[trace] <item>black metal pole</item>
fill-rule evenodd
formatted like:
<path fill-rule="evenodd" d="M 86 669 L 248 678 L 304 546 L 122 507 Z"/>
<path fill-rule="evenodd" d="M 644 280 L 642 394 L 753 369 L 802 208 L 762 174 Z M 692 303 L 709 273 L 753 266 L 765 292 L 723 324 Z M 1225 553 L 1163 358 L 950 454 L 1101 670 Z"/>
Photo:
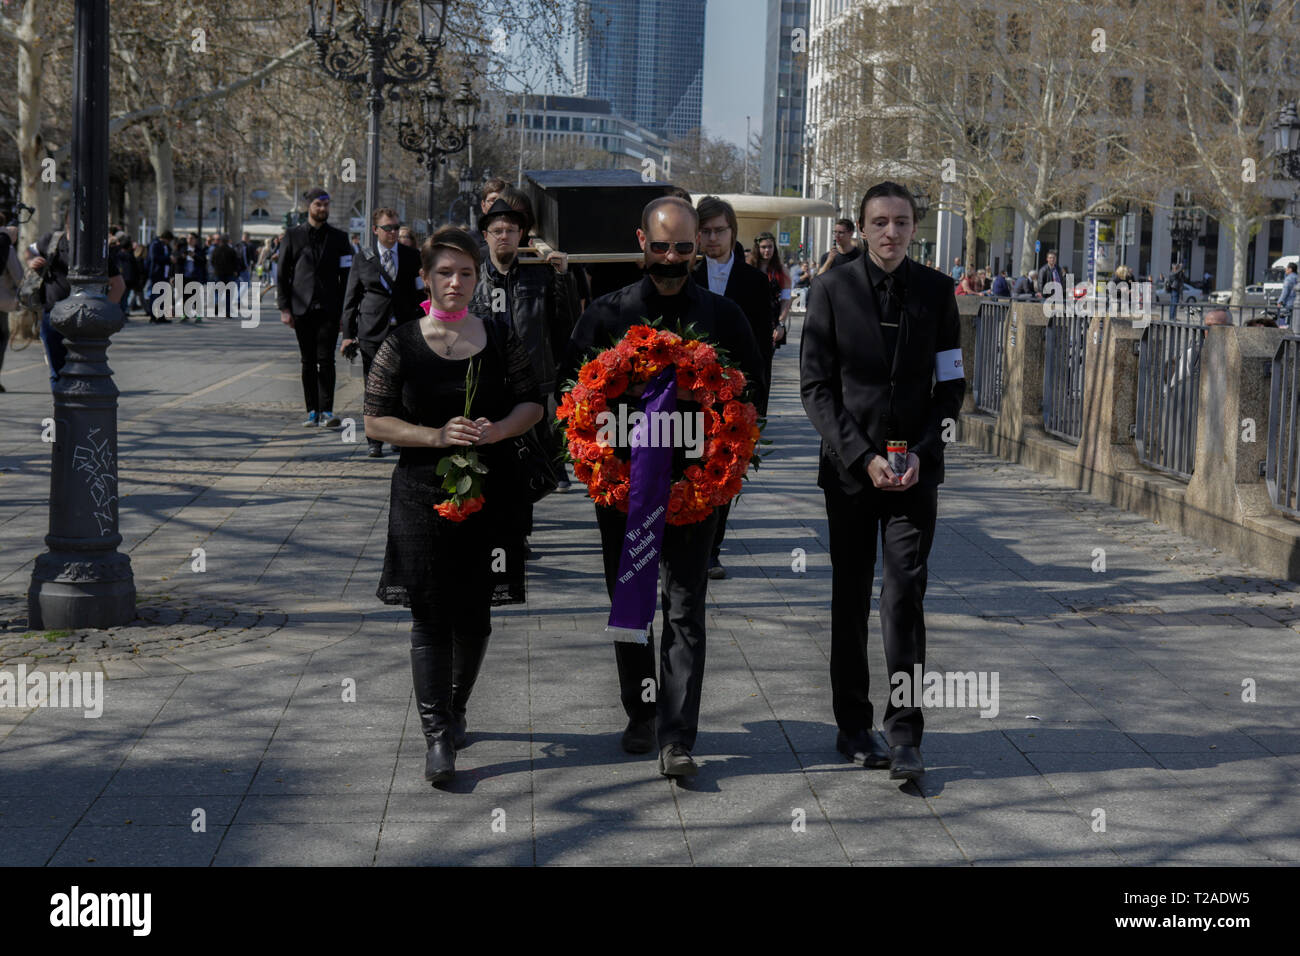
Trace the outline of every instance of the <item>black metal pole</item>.
<path fill-rule="evenodd" d="M 110 337 L 123 326 L 122 313 L 107 297 L 108 95 L 109 0 L 76 0 L 75 11 L 72 155 L 74 168 L 70 281 L 73 293 L 52 309 L 51 323 L 65 338 L 67 357 L 53 388 L 55 435 L 52 457 L 49 532 L 45 540 L 48 550 L 37 557 L 28 594 L 29 626 L 34 629 L 103 628 L 126 624 L 135 617 L 135 591 L 129 556 L 119 553 L 117 478 L 117 399 L 119 394 L 105 359 Z"/>
<path fill-rule="evenodd" d="M 435 207 L 436 189 L 436 180 L 438 164 L 438 152 L 431 150 L 426 159 L 428 185 L 427 208 L 427 229 L 429 234 L 433 233 L 436 213 Z"/>

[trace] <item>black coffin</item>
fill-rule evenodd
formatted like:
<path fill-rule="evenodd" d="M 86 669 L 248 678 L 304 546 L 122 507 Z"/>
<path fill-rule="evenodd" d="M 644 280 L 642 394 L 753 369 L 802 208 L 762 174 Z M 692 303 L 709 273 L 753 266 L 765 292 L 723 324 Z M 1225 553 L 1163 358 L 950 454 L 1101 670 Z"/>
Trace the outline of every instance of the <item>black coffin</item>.
<path fill-rule="evenodd" d="M 528 194 L 537 218 L 536 233 L 555 249 L 571 254 L 640 253 L 635 231 L 639 227 L 642 209 L 649 201 L 667 194 L 668 183 L 642 181 L 639 171 L 624 169 L 597 170 L 529 170 L 524 172 L 523 190 Z"/>

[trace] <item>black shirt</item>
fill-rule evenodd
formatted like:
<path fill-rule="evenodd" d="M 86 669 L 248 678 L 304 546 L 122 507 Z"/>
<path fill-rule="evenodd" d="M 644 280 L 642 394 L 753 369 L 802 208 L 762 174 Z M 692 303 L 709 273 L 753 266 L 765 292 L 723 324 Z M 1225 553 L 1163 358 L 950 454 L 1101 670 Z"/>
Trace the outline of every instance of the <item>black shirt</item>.
<path fill-rule="evenodd" d="M 868 256 L 865 261 L 869 280 L 875 294 L 878 313 L 887 353 L 892 358 L 896 351 L 899 330 L 901 319 L 901 304 L 904 298 L 908 274 L 908 261 L 906 257 L 892 273 L 887 273 L 882 269 Z M 887 297 L 886 280 L 892 276 L 893 280 L 893 297 L 895 301 L 892 305 Z"/>
<path fill-rule="evenodd" d="M 854 261 L 861 256 L 861 248 L 855 243 L 851 252 L 847 253 L 841 253 L 837 245 L 833 250 L 836 254 L 836 259 L 831 268 L 834 268 Z M 819 262 L 819 268 L 825 265 L 827 259 L 830 255 L 832 251 L 828 251 L 821 258 Z"/>

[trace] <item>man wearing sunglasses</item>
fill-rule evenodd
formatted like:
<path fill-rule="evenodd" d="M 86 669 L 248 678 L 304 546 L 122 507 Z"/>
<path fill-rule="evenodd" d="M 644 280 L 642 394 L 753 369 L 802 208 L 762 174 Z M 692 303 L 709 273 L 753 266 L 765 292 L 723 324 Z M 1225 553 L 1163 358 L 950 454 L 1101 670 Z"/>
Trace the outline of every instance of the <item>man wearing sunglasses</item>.
<path fill-rule="evenodd" d="M 392 329 L 421 315 L 420 296 L 416 283 L 421 264 L 419 253 L 415 248 L 398 242 L 400 219 L 394 209 L 378 208 L 371 215 L 375 240 L 373 248 L 363 248 L 353 261 L 344 298 L 342 322 L 344 339 L 339 350 L 346 356 L 359 346 L 364 374 L 368 377 L 372 361 L 381 344 Z M 383 457 L 382 443 L 368 438 L 369 457 Z"/>
<path fill-rule="evenodd" d="M 698 770 L 691 756 L 697 733 L 705 656 L 705 611 L 709 561 L 719 515 L 716 510 L 702 521 L 687 525 L 665 525 L 660 562 L 660 582 L 663 622 L 660 655 L 656 658 L 653 626 L 647 643 L 615 642 L 622 703 L 630 721 L 621 738 L 624 751 L 645 754 L 659 746 L 659 772 L 670 777 L 693 776 Z M 631 326 L 658 320 L 669 331 L 692 324 L 700 336 L 721 349 L 740 367 L 757 395 L 766 395 L 767 381 L 763 359 L 744 313 L 736 304 L 692 280 L 689 272 L 699 245 L 699 217 L 687 200 L 665 196 L 646 205 L 637 234 L 646 274 L 640 281 L 596 299 L 581 316 L 571 338 L 559 382 L 575 378 L 579 367 L 592 351 L 613 347 Z M 607 588 L 612 598 L 628 517 L 616 508 L 596 506 Z M 686 414 L 699 410 L 690 394 L 678 390 L 678 408 Z M 675 454 L 673 470 L 677 478 L 685 458 Z M 645 701 L 645 688 L 655 686 L 654 696 Z M 638 396 L 645 388 L 629 389 L 628 398 Z M 656 659 L 661 678 L 656 686 Z"/>

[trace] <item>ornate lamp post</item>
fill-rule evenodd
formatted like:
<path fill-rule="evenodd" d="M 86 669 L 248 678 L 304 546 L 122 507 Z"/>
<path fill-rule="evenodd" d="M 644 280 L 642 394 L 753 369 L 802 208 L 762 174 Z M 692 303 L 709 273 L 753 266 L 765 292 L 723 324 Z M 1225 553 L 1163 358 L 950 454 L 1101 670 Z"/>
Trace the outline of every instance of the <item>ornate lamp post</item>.
<path fill-rule="evenodd" d="M 1274 153 L 1281 178 L 1300 181 L 1300 116 L 1297 112 L 1297 103 L 1291 102 L 1283 106 L 1274 125 L 1275 147 Z M 1288 216 L 1296 225 L 1300 227 L 1300 192 L 1289 200 L 1286 207 Z"/>
<path fill-rule="evenodd" d="M 320 68 L 330 76 L 348 83 L 364 84 L 369 111 L 366 203 L 363 215 L 367 223 L 378 204 L 378 185 L 380 150 L 380 118 L 387 88 L 424 80 L 434 73 L 445 26 L 447 0 L 419 0 L 419 31 L 414 40 L 423 48 L 423 55 L 410 47 L 401 47 L 405 35 L 399 24 L 399 11 L 403 0 L 359 0 L 361 11 L 346 28 L 352 40 L 343 39 L 335 29 L 337 0 L 330 0 L 327 15 L 321 17 L 317 0 L 311 0 L 309 37 L 317 44 Z"/>
<path fill-rule="evenodd" d="M 1282 107 L 1277 120 L 1274 124 L 1275 147 L 1274 154 L 1276 158 L 1279 173 L 1285 178 L 1300 181 L 1300 117 L 1297 113 L 1297 103 L 1291 102 Z"/>
<path fill-rule="evenodd" d="M 1170 218 L 1170 234 L 1172 240 L 1179 250 L 1179 259 L 1186 267 L 1190 267 L 1190 243 L 1200 232 L 1205 220 L 1205 211 L 1192 203 L 1191 189 L 1184 189 L 1181 195 L 1175 195 L 1173 207 Z M 1185 256 L 1183 246 L 1187 247 Z"/>
<path fill-rule="evenodd" d="M 427 203 L 428 227 L 431 233 L 436 215 L 435 204 L 436 173 L 439 165 L 446 164 L 445 156 L 457 153 L 466 148 L 471 134 L 475 130 L 479 103 L 472 91 L 468 79 L 463 80 L 449 112 L 439 76 L 435 73 L 419 96 L 419 123 L 409 117 L 400 122 L 398 130 L 398 142 L 401 147 L 417 154 L 426 168 L 428 191 Z"/>
<path fill-rule="evenodd" d="M 924 220 L 932 203 L 927 192 L 923 188 L 919 188 L 913 191 L 913 197 L 917 207 L 917 222 Z"/>
<path fill-rule="evenodd" d="M 74 292 L 54 307 L 50 321 L 65 338 L 67 357 L 53 389 L 54 421 L 48 550 L 37 557 L 28 594 L 29 626 L 34 629 L 105 628 L 126 624 L 135 617 L 135 590 L 129 556 L 118 552 L 117 443 L 117 394 L 105 357 L 111 335 L 124 325 L 121 310 L 107 301 L 108 92 L 109 0 L 76 0 L 75 19 L 72 156 L 73 173 L 70 283 Z"/>

